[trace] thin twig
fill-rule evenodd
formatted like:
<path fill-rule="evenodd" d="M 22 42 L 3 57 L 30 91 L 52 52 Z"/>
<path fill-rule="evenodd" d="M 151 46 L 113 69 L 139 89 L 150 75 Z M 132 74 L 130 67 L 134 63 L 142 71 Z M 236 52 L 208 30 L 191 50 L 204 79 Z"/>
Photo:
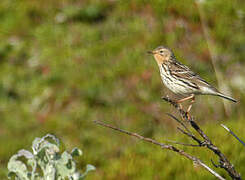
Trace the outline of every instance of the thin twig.
<path fill-rule="evenodd" d="M 200 145 L 192 144 L 184 143 L 170 140 L 164 140 L 167 142 L 180 145 L 194 147 L 200 147 Z"/>
<path fill-rule="evenodd" d="M 203 142 L 199 139 L 190 131 L 188 127 L 184 125 L 184 123 L 178 119 L 178 118 L 171 114 L 168 114 L 168 115 L 182 125 L 187 131 L 187 132 L 182 129 L 178 127 L 177 128 L 180 132 L 190 137 L 200 145 L 198 146 L 203 146 Z"/>
<path fill-rule="evenodd" d="M 244 147 L 245 145 L 245 143 L 232 131 L 226 126 L 223 124 L 220 125 L 225 129 L 232 135 L 242 144 L 243 144 Z"/>
<path fill-rule="evenodd" d="M 187 133 L 191 133 L 189 134 L 194 135 L 192 133 L 185 124 L 173 115 L 169 113 L 166 113 L 167 115 L 171 117 L 171 118 L 175 120 L 184 127 L 185 130 L 189 132 Z"/>
<path fill-rule="evenodd" d="M 175 146 L 158 142 L 157 141 L 150 138 L 146 138 L 136 133 L 134 133 L 115 127 L 108 124 L 106 124 L 100 121 L 92 121 L 97 124 L 120 132 L 128 135 L 131 136 L 135 137 L 143 141 L 148 142 L 161 147 L 163 149 L 167 149 L 176 152 L 181 155 L 191 160 L 196 164 L 203 167 L 204 168 L 216 177 L 221 180 L 225 180 L 223 177 L 209 167 L 205 164 L 199 159 L 195 157 L 188 154 L 182 150 L 175 147 Z"/>
<path fill-rule="evenodd" d="M 182 129 L 178 127 L 176 128 L 182 133 L 190 137 L 200 145 L 198 146 L 203 146 L 203 142 L 195 136 L 187 132 L 186 132 Z"/>

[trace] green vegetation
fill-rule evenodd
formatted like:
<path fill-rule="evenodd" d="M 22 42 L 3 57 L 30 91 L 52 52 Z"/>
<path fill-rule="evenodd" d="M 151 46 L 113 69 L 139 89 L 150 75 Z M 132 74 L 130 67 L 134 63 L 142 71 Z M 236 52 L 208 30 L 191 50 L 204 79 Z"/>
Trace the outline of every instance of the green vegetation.
<path fill-rule="evenodd" d="M 0 116 L 0 179 L 7 179 L 7 163 L 10 157 L 20 149 L 28 149 L 33 139 L 48 133 L 54 134 L 62 140 L 68 150 L 75 146 L 83 149 L 86 156 L 79 158 L 77 168 L 81 169 L 87 164 L 93 164 L 98 170 L 88 175 L 87 179 L 170 179 L 206 179 L 211 176 L 203 169 L 196 167 L 189 161 L 175 154 L 125 136 L 95 125 L 92 121 L 97 119 L 163 142 L 167 139 L 179 141 L 188 141 L 176 131 L 176 123 L 164 113 L 174 111 L 170 106 L 161 100 L 161 96 L 168 93 L 162 85 L 156 63 L 146 52 L 160 45 L 165 45 L 171 47 L 180 61 L 189 65 L 205 79 L 216 85 L 216 77 L 206 41 L 201 24 L 199 11 L 194 1 L 137 0 L 133 1 L 123 0 L 114 1 L 110 0 L 56 0 L 44 1 L 22 0 L 0 0 Z M 218 57 L 217 65 L 223 78 L 220 89 L 225 89 L 229 88 L 235 98 L 239 100 L 238 104 L 226 103 L 232 105 L 225 114 L 222 98 L 203 96 L 197 98 L 197 102 L 193 107 L 192 112 L 203 126 L 209 136 L 228 157 L 240 173 L 245 174 L 245 148 L 225 131 L 219 124 L 223 123 L 235 131 L 240 138 L 245 139 L 244 128 L 245 119 L 244 112 L 245 100 L 244 91 L 245 73 L 244 69 L 245 45 L 245 3 L 241 0 L 234 1 L 226 0 L 218 0 L 212 1 L 206 0 L 201 4 L 208 27 L 215 46 Z M 183 147 L 187 152 L 192 153 L 212 166 L 209 159 L 218 160 L 209 152 L 201 152 L 201 148 Z M 216 170 L 223 175 L 222 170 Z"/>
<path fill-rule="evenodd" d="M 89 171 L 95 170 L 94 166 L 88 164 L 84 173 L 77 171 L 76 167 L 76 163 L 74 157 L 82 155 L 82 151 L 78 148 L 74 148 L 71 153 L 64 151 L 61 155 L 60 148 L 60 144 L 59 140 L 53 135 L 48 134 L 41 138 L 36 138 L 32 143 L 32 152 L 24 149 L 17 151 L 19 152 L 11 157 L 8 163 L 8 167 L 9 173 L 8 175 L 9 179 L 22 180 L 31 180 L 54 179 L 65 179 L 80 180 L 84 180 Z"/>

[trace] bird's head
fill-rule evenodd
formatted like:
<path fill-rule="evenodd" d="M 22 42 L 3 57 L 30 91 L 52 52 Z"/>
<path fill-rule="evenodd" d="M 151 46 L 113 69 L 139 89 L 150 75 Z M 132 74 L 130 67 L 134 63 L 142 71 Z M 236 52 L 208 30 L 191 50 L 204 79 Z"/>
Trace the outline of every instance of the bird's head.
<path fill-rule="evenodd" d="M 172 51 L 168 48 L 163 46 L 160 46 L 158 47 L 152 51 L 148 51 L 148 53 L 153 54 L 153 55 L 155 59 L 158 64 L 158 65 L 162 65 L 164 62 L 169 61 L 173 58 L 171 57 L 174 57 L 174 55 Z"/>

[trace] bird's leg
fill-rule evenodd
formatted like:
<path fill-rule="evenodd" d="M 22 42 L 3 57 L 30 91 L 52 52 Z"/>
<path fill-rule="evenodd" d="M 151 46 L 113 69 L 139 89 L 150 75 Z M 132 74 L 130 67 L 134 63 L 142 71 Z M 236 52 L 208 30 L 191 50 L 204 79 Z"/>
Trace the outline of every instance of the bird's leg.
<path fill-rule="evenodd" d="M 190 118 L 189 110 L 190 111 L 192 107 L 192 105 L 195 101 L 195 96 L 196 95 L 192 94 L 189 96 L 184 98 L 177 101 L 177 102 L 180 106 L 181 110 L 182 109 L 182 105 L 179 103 L 181 103 L 187 100 L 191 99 L 191 103 L 188 108 L 186 112 L 186 113 L 188 117 L 189 120 Z"/>
<path fill-rule="evenodd" d="M 195 97 L 194 94 L 191 100 L 191 102 L 187 110 L 188 114 L 190 110 L 191 110 L 192 106 L 195 101 Z"/>
<path fill-rule="evenodd" d="M 183 109 L 182 104 L 180 103 L 178 103 L 179 106 L 182 111 Z"/>
<path fill-rule="evenodd" d="M 195 94 L 191 94 L 190 96 L 184 98 L 177 101 L 177 103 L 181 103 L 187 100 L 192 99 L 193 99 L 194 95 Z"/>
<path fill-rule="evenodd" d="M 189 113 L 191 109 L 193 104 L 195 101 L 195 97 L 194 94 L 191 100 L 191 102 L 188 108 L 186 114 L 187 112 L 188 119 L 190 119 L 190 113 Z"/>
<path fill-rule="evenodd" d="M 179 105 L 180 109 L 183 110 L 182 104 L 181 103 L 187 100 L 192 98 L 192 96 L 187 96 L 189 97 L 186 97 L 177 101 L 176 101 Z"/>

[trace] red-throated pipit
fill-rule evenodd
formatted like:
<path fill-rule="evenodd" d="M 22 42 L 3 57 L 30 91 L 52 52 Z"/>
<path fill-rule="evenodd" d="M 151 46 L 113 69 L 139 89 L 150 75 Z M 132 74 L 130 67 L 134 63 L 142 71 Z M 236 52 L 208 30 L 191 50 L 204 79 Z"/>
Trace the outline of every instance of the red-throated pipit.
<path fill-rule="evenodd" d="M 227 96 L 220 92 L 214 87 L 204 80 L 198 75 L 192 71 L 186 66 L 176 60 L 174 54 L 170 49 L 163 46 L 161 46 L 152 51 L 148 51 L 153 55 L 159 67 L 160 71 L 161 78 L 165 86 L 173 92 L 173 93 L 178 94 L 184 96 L 184 98 L 177 101 L 179 103 L 183 102 L 187 100 L 191 99 L 191 103 L 187 110 L 187 112 L 189 112 L 195 99 L 195 95 L 210 95 L 219 96 L 234 102 L 238 102 L 236 100 L 232 98 Z"/>

